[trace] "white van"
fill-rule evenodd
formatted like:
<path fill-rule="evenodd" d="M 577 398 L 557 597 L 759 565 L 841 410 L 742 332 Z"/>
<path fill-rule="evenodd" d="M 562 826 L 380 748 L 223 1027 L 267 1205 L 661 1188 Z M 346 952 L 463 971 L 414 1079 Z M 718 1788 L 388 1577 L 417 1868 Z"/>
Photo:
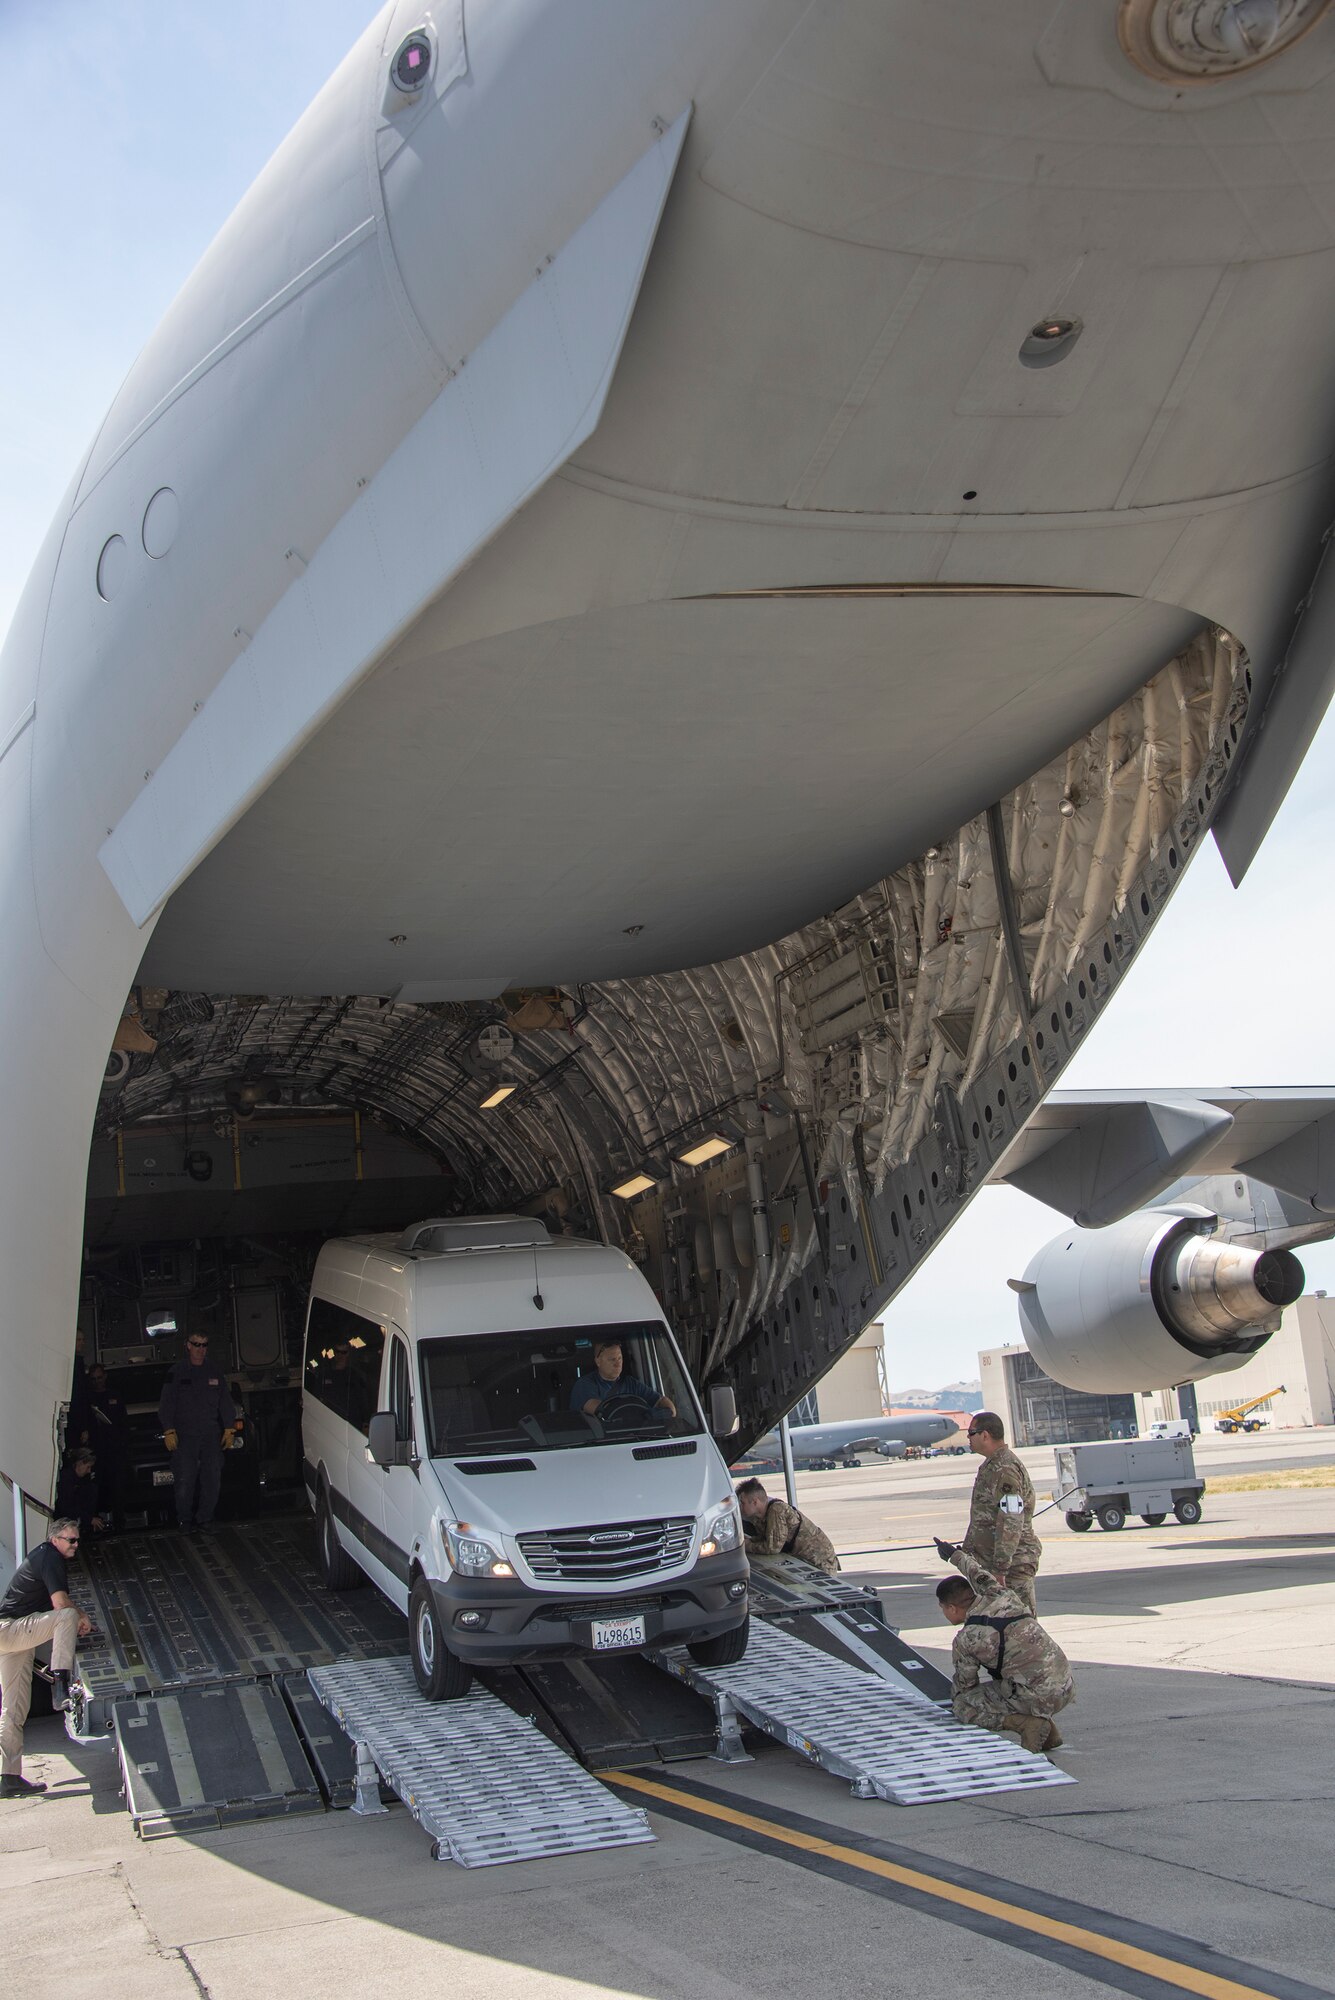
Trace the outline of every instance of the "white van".
<path fill-rule="evenodd" d="M 466 1693 L 474 1664 L 504 1664 L 685 1643 L 702 1664 L 727 1664 L 743 1657 L 749 1627 L 742 1527 L 728 1469 L 712 1437 L 658 1302 L 636 1266 L 618 1249 L 551 1236 L 530 1217 L 425 1221 L 396 1238 L 368 1237 L 327 1242 L 317 1258 L 308 1313 L 303 1382 L 303 1473 L 316 1518 L 320 1567 L 330 1588 L 346 1589 L 368 1577 L 409 1616 L 411 1657 L 421 1692 L 438 1701 Z M 736 1426 L 732 1391 L 711 1390 L 711 1423 L 719 1436 Z"/>

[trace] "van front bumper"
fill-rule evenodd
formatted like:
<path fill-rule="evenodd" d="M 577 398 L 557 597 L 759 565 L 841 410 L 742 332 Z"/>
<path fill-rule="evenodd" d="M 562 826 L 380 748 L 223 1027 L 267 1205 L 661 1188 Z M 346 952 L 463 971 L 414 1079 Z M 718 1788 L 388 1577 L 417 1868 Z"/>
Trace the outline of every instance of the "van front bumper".
<path fill-rule="evenodd" d="M 708 1557 L 686 1574 L 660 1583 L 653 1578 L 614 1594 L 591 1589 L 578 1595 L 539 1589 L 518 1580 L 456 1577 L 429 1580 L 443 1636 L 451 1652 L 476 1665 L 508 1665 L 594 1654 L 593 1626 L 596 1621 L 637 1615 L 645 1618 L 644 1648 L 687 1644 L 715 1637 L 738 1626 L 747 1614 L 749 1568 L 743 1551 Z M 471 1622 L 479 1615 L 486 1621 L 480 1626 Z"/>

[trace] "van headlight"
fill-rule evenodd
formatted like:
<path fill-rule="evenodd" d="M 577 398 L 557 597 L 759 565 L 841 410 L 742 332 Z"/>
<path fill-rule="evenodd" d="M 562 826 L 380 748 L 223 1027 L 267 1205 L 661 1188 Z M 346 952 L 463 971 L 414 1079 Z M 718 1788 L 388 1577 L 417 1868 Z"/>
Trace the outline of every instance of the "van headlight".
<path fill-rule="evenodd" d="M 515 1575 L 513 1567 L 500 1550 L 464 1522 L 447 1522 L 443 1524 L 447 1553 L 452 1567 L 463 1576 L 509 1578 Z"/>
<path fill-rule="evenodd" d="M 734 1549 L 739 1545 L 741 1533 L 736 1502 L 730 1502 L 721 1509 L 705 1517 L 700 1552 L 701 1558 Z"/>

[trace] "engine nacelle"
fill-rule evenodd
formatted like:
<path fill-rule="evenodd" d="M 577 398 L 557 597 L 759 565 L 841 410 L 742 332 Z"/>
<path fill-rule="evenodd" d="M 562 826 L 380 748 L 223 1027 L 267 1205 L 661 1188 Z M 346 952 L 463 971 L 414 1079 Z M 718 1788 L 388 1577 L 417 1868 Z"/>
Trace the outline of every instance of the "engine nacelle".
<path fill-rule="evenodd" d="M 1214 1217 L 1163 1210 L 1143 1210 L 1094 1231 L 1074 1226 L 1045 1245 L 1032 1259 L 1017 1289 L 1024 1340 L 1041 1367 L 1064 1386 L 1104 1394 L 1173 1386 L 1237 1368 L 1269 1339 L 1286 1307 L 1301 1295 L 1305 1277 L 1298 1259 L 1286 1249 L 1255 1250 L 1208 1234 Z"/>

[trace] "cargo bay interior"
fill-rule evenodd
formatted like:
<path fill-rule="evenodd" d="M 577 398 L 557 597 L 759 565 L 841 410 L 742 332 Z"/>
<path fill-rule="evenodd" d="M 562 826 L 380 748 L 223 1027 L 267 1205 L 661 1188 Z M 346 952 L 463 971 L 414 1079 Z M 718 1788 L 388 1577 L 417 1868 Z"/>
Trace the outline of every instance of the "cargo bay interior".
<path fill-rule="evenodd" d="M 176 1357 L 186 1324 L 205 1326 L 238 1375 L 257 1447 L 245 1476 L 269 1488 L 291 1477 L 302 1290 L 321 1238 L 362 1229 L 400 1229 L 429 1215 L 516 1213 L 625 1248 L 658 1294 L 698 1386 L 732 1385 L 739 1405 L 738 1454 L 809 1390 L 930 1251 L 998 1160 L 1108 1001 L 1209 824 L 1247 707 L 1250 673 L 1235 640 L 1205 627 L 1123 703 L 998 800 L 831 912 L 766 946 L 694 968 L 502 989 L 490 1000 L 209 993 L 143 981 L 130 994 L 109 1061 L 90 1162 L 82 1326 L 91 1359 L 122 1367 L 141 1417 L 156 1393 L 147 1372 Z"/>

